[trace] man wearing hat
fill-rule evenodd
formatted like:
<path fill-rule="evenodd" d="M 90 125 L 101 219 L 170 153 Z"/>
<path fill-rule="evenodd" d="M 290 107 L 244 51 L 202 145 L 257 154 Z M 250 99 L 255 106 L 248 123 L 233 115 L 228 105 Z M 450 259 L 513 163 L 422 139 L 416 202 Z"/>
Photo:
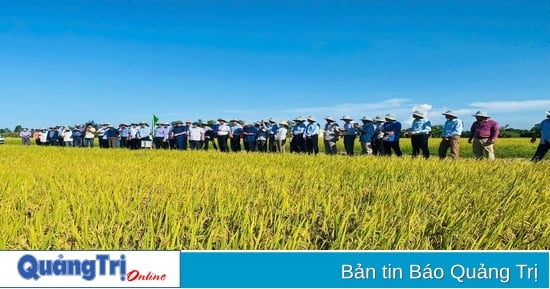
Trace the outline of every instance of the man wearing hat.
<path fill-rule="evenodd" d="M 357 135 L 357 130 L 360 126 L 355 122 L 354 122 L 352 117 L 348 116 L 344 116 L 340 119 L 345 122 L 343 128 L 340 128 L 340 131 L 343 135 L 344 141 L 344 147 L 348 156 L 353 156 L 354 154 L 354 142 Z"/>
<path fill-rule="evenodd" d="M 359 128 L 360 136 L 360 140 L 362 152 L 360 153 L 364 155 L 373 153 L 372 144 L 372 140 L 374 136 L 374 131 L 375 127 L 373 123 L 373 120 L 369 117 L 365 116 L 361 118 L 362 124 L 363 125 Z"/>
<path fill-rule="evenodd" d="M 300 116 L 293 120 L 296 124 L 292 127 L 292 131 L 291 133 L 292 137 L 290 145 L 291 149 L 291 152 L 295 152 L 299 153 L 307 151 L 306 146 L 304 134 L 306 129 L 305 120 L 302 116 Z"/>
<path fill-rule="evenodd" d="M 19 135 L 21 139 L 22 143 L 22 145 L 30 145 L 31 143 L 30 144 L 31 133 L 27 128 L 23 128 Z"/>
<path fill-rule="evenodd" d="M 316 122 L 316 118 L 310 115 L 307 119 L 308 123 L 306 127 L 305 133 L 306 147 L 308 154 L 318 154 L 319 150 L 318 145 L 318 137 L 320 129 L 320 125 Z"/>
<path fill-rule="evenodd" d="M 339 139 L 339 126 L 338 124 L 332 116 L 327 116 L 326 118 L 325 116 L 326 123 L 324 129 L 324 134 L 323 136 L 325 149 L 325 153 L 329 155 L 335 155 L 337 154 L 337 150 L 336 146 L 337 142 Z"/>
<path fill-rule="evenodd" d="M 138 129 L 137 137 L 140 143 L 140 147 L 143 148 L 150 148 L 152 147 L 151 134 L 151 129 L 146 121 L 142 121 L 139 128 Z"/>
<path fill-rule="evenodd" d="M 175 142 L 175 146 L 176 150 L 186 150 L 187 148 L 187 142 L 189 131 L 189 130 L 188 126 L 183 126 L 183 121 L 179 120 L 178 120 L 176 121 L 175 122 L 175 126 L 172 128 L 171 133 L 171 138 L 173 138 Z"/>
<path fill-rule="evenodd" d="M 411 138 L 412 152 L 412 156 L 415 157 L 422 151 L 423 157 L 428 160 L 430 154 L 428 146 L 428 141 L 429 135 L 431 131 L 431 121 L 424 119 L 424 113 L 417 110 L 413 112 L 413 121 L 411 127 L 408 132 Z"/>
<path fill-rule="evenodd" d="M 218 124 L 217 134 L 218 144 L 221 152 L 229 152 L 229 150 L 227 142 L 231 129 L 227 124 L 227 121 L 223 118 L 218 118 L 219 126 Z"/>
<path fill-rule="evenodd" d="M 499 135 L 499 126 L 497 122 L 493 120 L 488 116 L 487 112 L 482 111 L 478 111 L 473 115 L 477 120 L 472 124 L 468 141 L 472 146 L 473 152 L 476 159 L 481 160 L 486 156 L 490 160 L 495 160 L 494 149 L 493 147 Z"/>
<path fill-rule="evenodd" d="M 96 130 L 92 125 L 91 123 L 87 123 L 85 128 L 84 135 L 84 147 L 88 147 L 93 148 L 94 146 L 94 139 L 96 131 Z"/>
<path fill-rule="evenodd" d="M 265 127 L 267 131 L 268 135 L 268 140 L 267 145 L 269 152 L 277 152 L 277 149 L 275 137 L 276 134 L 278 129 L 278 125 L 276 121 L 273 117 L 270 117 L 266 123 L 265 121 Z"/>
<path fill-rule="evenodd" d="M 165 124 L 162 122 L 157 122 L 157 128 L 155 128 L 154 133 L 154 139 L 153 137 L 155 148 L 158 149 L 168 149 L 168 147 L 169 129 L 165 128 Z"/>
<path fill-rule="evenodd" d="M 446 120 L 443 127 L 442 134 L 442 140 L 439 146 L 438 153 L 440 159 L 445 159 L 446 155 L 449 148 L 451 149 L 451 155 L 455 161 L 459 159 L 460 139 L 463 129 L 463 122 L 458 117 L 455 113 L 449 110 L 441 114 L 445 116 Z"/>
<path fill-rule="evenodd" d="M 129 141 L 130 129 L 129 129 L 127 124 L 123 123 L 122 122 L 119 126 L 120 141 L 120 145 L 118 145 L 122 148 L 129 148 Z"/>
<path fill-rule="evenodd" d="M 81 147 L 83 144 L 83 132 L 80 125 L 75 125 L 75 126 L 72 131 L 73 145 L 75 147 Z"/>
<path fill-rule="evenodd" d="M 277 143 L 277 150 L 280 154 L 285 152 L 285 147 L 288 130 L 289 124 L 285 121 L 281 121 L 278 126 L 277 133 L 276 131 L 275 139 Z"/>
<path fill-rule="evenodd" d="M 385 120 L 386 119 L 381 116 L 376 116 L 374 120 L 373 118 L 374 126 L 374 132 L 372 144 L 373 152 L 374 155 L 376 155 L 380 156 L 385 154 L 384 148 L 383 145 L 384 132 L 382 130 L 384 122 L 385 124 Z"/>
<path fill-rule="evenodd" d="M 240 122 L 241 121 L 237 119 L 233 119 L 231 120 L 230 121 L 230 127 L 231 131 L 229 137 L 230 138 L 231 150 L 234 152 L 240 152 L 242 147 L 241 146 L 241 136 L 243 132 L 243 128 Z"/>
<path fill-rule="evenodd" d="M 400 148 L 400 136 L 402 127 L 401 123 L 396 120 L 396 116 L 392 113 L 389 113 L 384 116 L 386 121 L 382 127 L 382 131 L 384 132 L 383 143 L 385 154 L 387 156 L 391 156 L 393 150 L 398 157 L 402 156 L 402 152 Z"/>
<path fill-rule="evenodd" d="M 536 132 L 531 139 L 531 143 L 535 143 L 537 134 L 540 135 L 540 143 L 537 148 L 536 152 L 531 161 L 536 162 L 542 160 L 550 148 L 550 110 L 546 112 L 546 118 L 539 124 L 535 128 Z"/>
<path fill-rule="evenodd" d="M 131 123 L 131 126 L 129 130 L 129 138 L 128 136 L 129 141 L 129 145 L 130 149 L 135 150 L 140 148 L 140 142 L 137 136 L 139 128 L 138 127 L 138 123 Z"/>
<path fill-rule="evenodd" d="M 189 128 L 189 141 L 190 149 L 193 150 L 199 150 L 201 147 L 202 143 L 204 140 L 204 130 L 200 127 L 198 122 L 193 122 Z"/>

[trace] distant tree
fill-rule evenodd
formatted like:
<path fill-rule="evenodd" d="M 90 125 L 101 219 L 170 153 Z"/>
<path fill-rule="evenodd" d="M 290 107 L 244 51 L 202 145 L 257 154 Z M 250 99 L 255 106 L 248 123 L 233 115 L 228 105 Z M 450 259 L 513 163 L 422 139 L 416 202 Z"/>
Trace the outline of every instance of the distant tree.
<path fill-rule="evenodd" d="M 99 124 L 97 124 L 94 120 L 90 120 L 86 122 L 86 125 L 91 124 L 96 130 L 99 129 Z"/>
<path fill-rule="evenodd" d="M 216 121 L 214 120 L 208 120 L 207 123 L 208 126 L 211 126 L 216 124 Z"/>
<path fill-rule="evenodd" d="M 22 126 L 21 125 L 17 125 L 14 129 L 13 131 L 16 132 L 20 132 L 22 130 Z"/>
<path fill-rule="evenodd" d="M 0 133 L 4 134 L 9 133 L 11 133 L 11 130 L 8 128 L 3 128 L 5 129 L 0 129 Z"/>
<path fill-rule="evenodd" d="M 441 125 L 434 125 L 430 128 L 432 128 L 431 133 L 432 137 L 439 138 L 443 135 L 442 134 L 443 126 Z"/>

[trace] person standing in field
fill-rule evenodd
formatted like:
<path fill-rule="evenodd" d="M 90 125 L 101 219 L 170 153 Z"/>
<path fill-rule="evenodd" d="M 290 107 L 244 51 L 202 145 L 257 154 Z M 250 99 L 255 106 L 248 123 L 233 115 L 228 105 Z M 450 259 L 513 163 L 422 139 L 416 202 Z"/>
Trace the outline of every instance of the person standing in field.
<path fill-rule="evenodd" d="M 123 123 L 121 123 L 120 125 L 119 123 L 120 142 L 120 147 L 123 148 L 129 148 L 129 143 L 130 129 L 129 129 L 127 124 Z"/>
<path fill-rule="evenodd" d="M 374 120 L 374 128 L 375 126 L 374 133 L 372 143 L 373 150 L 373 154 L 376 155 L 381 156 L 385 154 L 383 143 L 384 133 L 382 129 L 385 119 L 380 116 L 376 116 Z"/>
<path fill-rule="evenodd" d="M 452 159 L 459 160 L 460 139 L 463 129 L 463 122 L 458 117 L 455 113 L 450 110 L 442 114 L 446 117 L 442 133 L 442 138 L 441 142 L 439 146 L 438 153 L 440 159 L 444 159 L 446 156 L 448 150 L 450 147 Z"/>
<path fill-rule="evenodd" d="M 258 133 L 258 129 L 254 124 L 245 122 L 243 124 L 243 136 L 244 134 L 243 140 L 244 148 L 246 152 L 255 152 L 257 148 L 256 143 L 256 138 Z"/>
<path fill-rule="evenodd" d="M 73 147 L 73 141 L 72 130 L 68 127 L 67 126 L 64 130 L 62 135 L 63 139 L 64 146 L 69 147 Z"/>
<path fill-rule="evenodd" d="M 430 155 L 428 144 L 429 135 L 431 131 L 431 122 L 425 119 L 423 113 L 417 110 L 413 112 L 413 121 L 411 127 L 408 132 L 411 138 L 412 152 L 412 157 L 415 157 L 422 151 L 423 158 L 428 159 Z"/>
<path fill-rule="evenodd" d="M 306 151 L 306 146 L 304 134 L 306 129 L 305 120 L 302 116 L 300 116 L 295 119 L 294 120 L 295 124 L 292 129 L 291 133 L 292 137 L 291 142 L 291 152 L 301 153 L 305 153 L 307 150 Z"/>
<path fill-rule="evenodd" d="M 546 117 L 539 125 L 535 126 L 536 132 L 531 139 L 531 143 L 536 142 L 537 134 L 540 135 L 540 143 L 537 148 L 535 154 L 531 160 L 533 162 L 538 162 L 542 160 L 550 148 L 550 110 L 546 112 Z"/>
<path fill-rule="evenodd" d="M 95 133 L 96 131 L 92 124 L 87 124 L 85 130 L 84 146 L 87 147 L 93 148 L 94 147 L 94 143 Z"/>
<path fill-rule="evenodd" d="M 139 129 L 138 127 L 137 137 L 140 143 L 140 147 L 143 148 L 152 148 L 151 129 L 146 121 L 141 121 Z"/>
<path fill-rule="evenodd" d="M 498 137 L 500 132 L 498 123 L 490 118 L 486 112 L 482 111 L 478 111 L 473 115 L 477 120 L 472 124 L 468 141 L 472 146 L 473 152 L 476 159 L 481 160 L 486 157 L 490 160 L 495 160 L 494 149 L 494 145 Z"/>
<path fill-rule="evenodd" d="M 391 153 L 392 149 L 398 157 L 402 156 L 402 152 L 400 148 L 400 141 L 401 127 L 402 127 L 401 123 L 396 120 L 396 116 L 392 113 L 385 114 L 385 122 L 382 126 L 382 131 L 384 132 L 383 145 L 386 156 L 391 156 L 392 152 Z"/>
<path fill-rule="evenodd" d="M 40 130 L 40 144 L 44 146 L 47 146 L 48 144 L 48 138 L 47 140 L 48 130 L 44 128 Z"/>
<path fill-rule="evenodd" d="M 277 152 L 281 153 L 285 153 L 285 147 L 288 130 L 289 124 L 285 121 L 284 121 L 279 122 L 279 123 L 277 131 L 275 135 L 276 144 L 277 148 Z"/>
<path fill-rule="evenodd" d="M 218 124 L 217 133 L 218 144 L 221 152 L 229 152 L 229 148 L 227 143 L 231 129 L 227 124 L 226 120 L 222 118 L 218 118 L 219 126 Z"/>
<path fill-rule="evenodd" d="M 189 129 L 189 141 L 190 149 L 193 150 L 199 150 L 201 147 L 201 145 L 204 140 L 204 130 L 200 127 L 198 122 L 193 122 L 190 128 Z"/>
<path fill-rule="evenodd" d="M 309 122 L 306 126 L 305 134 L 306 142 L 306 147 L 308 154 L 318 154 L 319 150 L 318 143 L 318 139 L 320 128 L 319 124 L 316 122 L 316 118 L 310 115 L 307 119 L 308 123 Z"/>
<path fill-rule="evenodd" d="M 72 130 L 73 146 L 75 147 L 79 147 L 83 146 L 83 133 L 80 125 L 76 125 L 74 129 Z"/>
<path fill-rule="evenodd" d="M 47 142 L 49 146 L 57 146 L 59 142 L 59 133 L 56 127 L 50 127 L 50 129 L 47 133 Z"/>
<path fill-rule="evenodd" d="M 231 150 L 234 152 L 240 152 L 241 150 L 241 135 L 243 131 L 242 125 L 238 119 L 232 119 L 234 120 L 230 120 L 231 125 L 230 128 L 231 132 L 230 133 L 230 138 Z"/>
<path fill-rule="evenodd" d="M 21 139 L 22 145 L 30 145 L 31 143 L 30 141 L 31 137 L 31 133 L 27 128 L 23 128 L 19 135 Z"/>
<path fill-rule="evenodd" d="M 268 142 L 267 144 L 269 153 L 270 152 L 277 152 L 277 147 L 276 143 L 275 136 L 279 127 L 279 126 L 276 121 L 272 116 L 268 120 L 265 124 L 268 134 Z"/>
<path fill-rule="evenodd" d="M 365 155 L 374 153 L 373 152 L 372 143 L 372 141 L 374 134 L 375 127 L 373 123 L 373 120 L 369 117 L 365 116 L 360 120 L 362 121 L 362 125 L 359 129 L 360 133 L 361 153 L 361 154 Z"/>
<path fill-rule="evenodd" d="M 35 141 L 36 145 L 41 145 L 40 134 L 40 129 L 35 129 L 33 133 L 33 138 Z"/>
<path fill-rule="evenodd" d="M 324 128 L 324 132 L 323 137 L 324 141 L 325 153 L 329 155 L 336 155 L 337 153 L 337 149 L 336 145 L 338 140 L 339 140 L 339 126 L 338 124 L 332 116 L 327 116 L 326 118 L 325 116 L 326 123 Z"/>
<path fill-rule="evenodd" d="M 348 156 L 353 156 L 354 154 L 354 144 L 357 134 L 357 130 L 360 126 L 355 122 L 354 122 L 352 117 L 348 116 L 344 116 L 340 119 L 345 122 L 342 128 L 340 128 L 340 132 L 343 134 L 344 142 L 344 147 Z"/>
<path fill-rule="evenodd" d="M 171 133 L 171 138 L 174 139 L 175 143 L 176 150 L 186 150 L 187 146 L 187 142 L 188 130 L 187 126 L 183 126 L 183 121 L 181 120 L 177 120 L 172 128 Z"/>

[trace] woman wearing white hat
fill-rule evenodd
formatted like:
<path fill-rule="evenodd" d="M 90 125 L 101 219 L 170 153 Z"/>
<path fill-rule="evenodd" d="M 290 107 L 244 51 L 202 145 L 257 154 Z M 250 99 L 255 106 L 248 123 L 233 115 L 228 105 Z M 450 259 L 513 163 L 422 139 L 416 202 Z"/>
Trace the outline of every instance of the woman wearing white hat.
<path fill-rule="evenodd" d="M 422 151 L 423 157 L 427 159 L 430 155 L 428 145 L 428 141 L 429 135 L 431 131 L 431 122 L 425 119 L 423 113 L 419 111 L 413 111 L 413 117 L 414 119 L 412 123 L 411 127 L 408 131 L 408 133 L 411 137 L 412 152 L 412 156 L 415 157 Z"/>
<path fill-rule="evenodd" d="M 550 109 L 546 114 L 547 118 L 540 123 L 536 128 L 537 132 L 540 136 L 540 143 L 537 148 L 536 152 L 531 161 L 536 162 L 542 160 L 550 148 Z M 536 141 L 536 133 L 530 141 L 533 143 Z"/>
<path fill-rule="evenodd" d="M 473 152 L 477 160 L 483 159 L 485 155 L 490 160 L 495 160 L 494 149 L 494 145 L 499 135 L 499 127 L 498 123 L 490 118 L 487 113 L 488 112 L 479 111 L 473 115 L 477 120 L 472 124 L 468 141 L 472 146 Z"/>

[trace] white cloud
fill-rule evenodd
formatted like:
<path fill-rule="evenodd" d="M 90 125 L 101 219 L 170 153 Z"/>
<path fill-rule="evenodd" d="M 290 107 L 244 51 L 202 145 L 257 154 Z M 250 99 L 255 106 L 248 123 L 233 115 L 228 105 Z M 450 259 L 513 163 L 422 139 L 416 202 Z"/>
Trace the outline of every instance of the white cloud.
<path fill-rule="evenodd" d="M 489 111 L 492 113 L 503 112 L 512 112 L 533 111 L 544 111 L 550 108 L 550 99 L 546 100 L 533 100 L 511 101 L 502 101 L 480 102 L 475 102 L 468 104 L 472 107 Z"/>

